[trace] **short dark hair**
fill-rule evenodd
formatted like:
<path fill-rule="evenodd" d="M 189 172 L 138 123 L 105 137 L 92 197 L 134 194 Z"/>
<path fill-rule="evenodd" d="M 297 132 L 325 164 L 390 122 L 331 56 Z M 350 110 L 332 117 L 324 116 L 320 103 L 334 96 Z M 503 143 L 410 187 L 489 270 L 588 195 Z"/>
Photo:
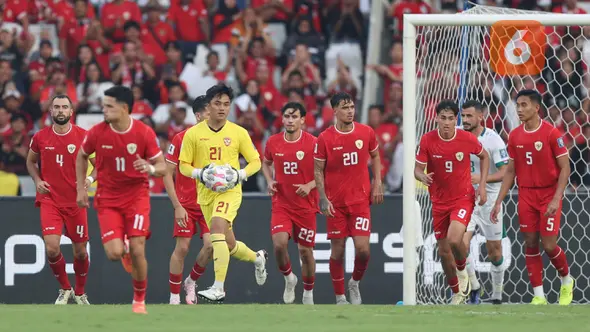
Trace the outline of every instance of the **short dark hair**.
<path fill-rule="evenodd" d="M 295 76 L 299 76 L 303 78 L 303 77 L 302 73 L 298 70 L 294 70 L 289 73 L 288 78 L 290 79 Z"/>
<path fill-rule="evenodd" d="M 135 21 L 128 21 L 124 23 L 123 29 L 125 32 L 129 29 L 134 28 L 138 30 L 139 32 L 141 29 L 141 27 L 139 23 Z"/>
<path fill-rule="evenodd" d="M 305 98 L 305 94 L 303 89 L 301 88 L 289 88 L 287 92 L 287 97 L 290 96 L 291 93 L 295 93 L 297 94 L 303 99 Z"/>
<path fill-rule="evenodd" d="M 439 102 L 436 107 L 436 113 L 437 115 L 444 111 L 448 110 L 452 110 L 455 116 L 457 116 L 459 112 L 459 110 L 458 106 L 454 101 L 446 99 Z"/>
<path fill-rule="evenodd" d="M 234 96 L 232 88 L 222 83 L 213 86 L 206 91 L 206 95 L 207 99 L 209 102 L 215 97 L 221 95 L 226 95 L 229 97 L 230 101 L 232 101 Z"/>
<path fill-rule="evenodd" d="M 51 102 L 50 104 L 52 105 L 55 99 L 67 99 L 70 105 L 70 107 L 73 107 L 73 103 L 71 99 L 68 95 L 64 94 L 57 94 L 59 95 L 55 95 L 51 100 Z"/>
<path fill-rule="evenodd" d="M 517 99 L 522 96 L 524 96 L 529 97 L 529 98 L 532 102 L 537 104 L 540 105 L 542 104 L 542 99 L 541 95 L 538 91 L 531 89 L 523 89 L 517 93 L 516 98 Z"/>
<path fill-rule="evenodd" d="M 348 93 L 344 92 L 337 92 L 337 93 L 333 95 L 330 99 L 330 103 L 332 108 L 334 108 L 338 106 L 342 102 L 353 102 L 352 98 Z"/>
<path fill-rule="evenodd" d="M 129 113 L 131 113 L 133 108 L 134 102 L 134 98 L 133 93 L 131 89 L 125 86 L 119 85 L 110 88 L 105 91 L 103 95 L 114 98 L 118 103 L 127 104 Z"/>
<path fill-rule="evenodd" d="M 481 112 L 483 111 L 483 107 L 481 103 L 476 100 L 468 100 L 463 103 L 462 108 L 463 109 L 471 108 L 471 107 L 475 108 L 476 111 Z"/>
<path fill-rule="evenodd" d="M 373 104 L 369 106 L 368 110 L 375 109 L 380 110 L 378 111 L 382 114 L 384 114 L 385 110 L 383 105 L 377 104 Z"/>
<path fill-rule="evenodd" d="M 195 98 L 192 104 L 193 111 L 195 114 L 204 112 L 209 101 L 205 95 L 202 95 Z"/>
<path fill-rule="evenodd" d="M 304 106 L 304 105 L 301 104 L 296 102 L 288 102 L 282 107 L 281 112 L 283 115 L 289 109 L 299 110 L 301 117 L 304 117 L 306 114 L 306 110 Z"/>

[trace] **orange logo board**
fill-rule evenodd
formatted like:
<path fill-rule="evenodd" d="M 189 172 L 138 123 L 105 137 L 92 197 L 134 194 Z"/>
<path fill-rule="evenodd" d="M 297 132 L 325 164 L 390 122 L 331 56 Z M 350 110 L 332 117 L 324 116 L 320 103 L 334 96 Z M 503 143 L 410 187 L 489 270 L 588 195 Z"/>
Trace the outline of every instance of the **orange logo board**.
<path fill-rule="evenodd" d="M 545 52 L 547 45 L 547 38 L 544 27 L 538 21 L 498 21 L 492 25 L 490 33 L 491 37 L 490 50 L 491 67 L 494 72 L 502 76 L 507 75 L 536 75 L 540 74 L 546 63 Z"/>

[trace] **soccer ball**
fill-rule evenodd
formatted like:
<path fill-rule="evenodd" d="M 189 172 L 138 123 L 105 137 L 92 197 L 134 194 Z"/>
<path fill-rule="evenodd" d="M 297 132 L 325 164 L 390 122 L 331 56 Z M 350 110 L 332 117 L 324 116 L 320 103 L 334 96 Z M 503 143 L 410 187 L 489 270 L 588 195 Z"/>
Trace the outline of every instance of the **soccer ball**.
<path fill-rule="evenodd" d="M 237 173 L 233 168 L 228 165 L 212 165 L 212 167 L 207 168 L 204 172 L 203 177 L 204 183 L 206 187 L 214 192 L 221 193 L 233 188 L 235 185 L 237 177 Z"/>

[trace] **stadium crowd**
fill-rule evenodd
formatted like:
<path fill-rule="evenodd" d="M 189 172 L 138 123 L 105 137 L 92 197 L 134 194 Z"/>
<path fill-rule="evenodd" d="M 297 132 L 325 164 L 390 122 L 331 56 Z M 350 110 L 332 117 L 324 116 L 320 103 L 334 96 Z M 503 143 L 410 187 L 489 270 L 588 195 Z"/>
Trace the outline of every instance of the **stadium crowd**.
<path fill-rule="evenodd" d="M 387 8 L 392 43 L 386 43 L 389 56 L 380 64 L 364 64 L 368 37 L 369 0 L 66 0 L 0 0 L 2 16 L 0 32 L 0 180 L 27 175 L 25 163 L 30 138 L 36 131 L 51 124 L 47 105 L 52 96 L 64 92 L 73 99 L 76 110 L 75 122 L 85 127 L 101 118 L 101 92 L 116 84 L 132 87 L 136 99 L 132 114 L 155 129 L 164 152 L 174 135 L 197 122 L 190 108 L 192 99 L 217 82 L 225 82 L 238 91 L 232 119 L 248 130 L 261 156 L 267 136 L 281 130 L 280 107 L 288 101 L 302 102 L 307 107 L 306 130 L 316 135 L 332 124 L 333 116 L 327 97 L 334 92 L 345 91 L 354 97 L 360 110 L 364 67 L 375 70 L 382 79 L 381 103 L 369 107 L 368 122 L 376 130 L 380 143 L 384 182 L 389 192 L 401 191 L 402 158 L 401 127 L 403 122 L 402 101 L 402 69 L 401 19 L 404 13 L 454 12 L 463 5 L 452 0 L 433 1 L 397 0 Z M 515 91 L 521 86 L 536 86 L 547 98 L 548 118 L 558 124 L 568 136 L 574 162 L 572 184 L 590 186 L 590 176 L 588 172 L 590 131 L 589 119 L 590 103 L 587 98 L 588 67 L 584 63 L 590 63 L 590 26 L 567 32 L 556 43 L 555 56 L 546 73 L 556 73 L 555 68 L 563 68 L 556 77 L 513 83 L 508 91 Z M 483 101 L 489 112 L 489 125 L 501 130 L 508 127 L 501 120 L 512 96 L 494 92 L 498 81 L 488 74 L 472 95 Z M 484 0 L 482 4 L 513 8 L 584 13 L 575 0 L 557 1 L 505 1 L 499 3 Z M 260 174 L 244 184 L 244 191 L 263 191 L 266 187 Z M 153 179 L 151 193 L 164 193 L 164 186 L 161 180 Z M 352 47 L 359 50 L 357 62 L 345 56 Z M 579 42 L 578 50 L 571 46 Z"/>

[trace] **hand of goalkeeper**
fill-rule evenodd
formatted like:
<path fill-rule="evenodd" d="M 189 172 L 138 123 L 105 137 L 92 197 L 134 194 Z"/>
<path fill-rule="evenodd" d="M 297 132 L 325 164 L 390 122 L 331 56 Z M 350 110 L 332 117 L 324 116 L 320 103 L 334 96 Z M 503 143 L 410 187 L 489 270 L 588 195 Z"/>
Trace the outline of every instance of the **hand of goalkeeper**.
<path fill-rule="evenodd" d="M 238 170 L 227 163 L 225 166 L 230 170 L 226 174 L 226 179 L 229 185 L 228 189 L 232 189 L 233 188 L 243 181 L 247 180 L 247 176 L 244 170 Z"/>

